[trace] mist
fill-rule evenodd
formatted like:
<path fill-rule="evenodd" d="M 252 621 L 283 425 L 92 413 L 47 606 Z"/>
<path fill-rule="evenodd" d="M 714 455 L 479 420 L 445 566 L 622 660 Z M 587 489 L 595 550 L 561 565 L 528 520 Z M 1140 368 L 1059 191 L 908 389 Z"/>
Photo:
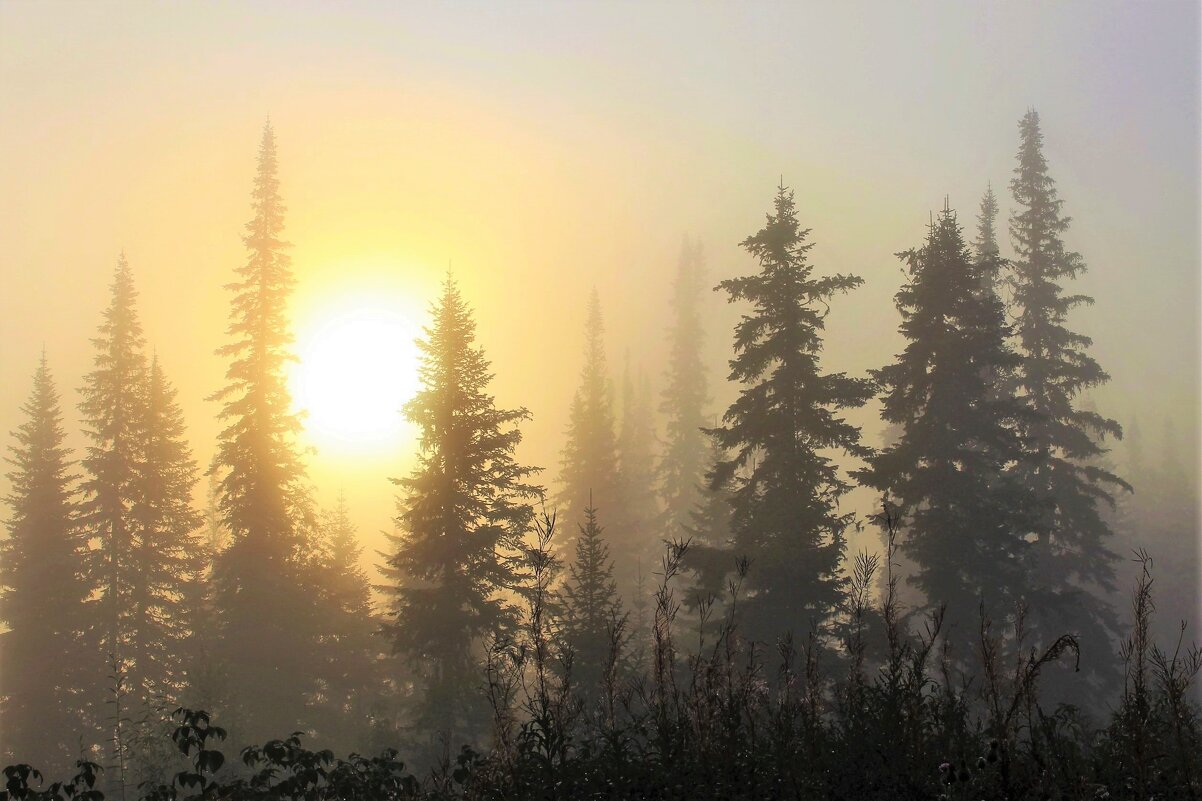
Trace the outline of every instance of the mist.
<path fill-rule="evenodd" d="M 1099 731 L 1130 707 L 1135 629 L 1172 653 L 1184 619 L 1183 660 L 1202 616 L 1199 411 L 1202 395 L 1199 7 L 1186 3 L 722 5 L 616 3 L 334 6 L 259 2 L 251 5 L 0 3 L 0 229 L 6 290 L 0 298 L 0 431 L 10 433 L 0 593 L 0 762 L 42 764 L 65 776 L 81 753 L 103 767 L 109 795 L 186 770 L 222 781 L 170 744 L 173 708 L 206 709 L 239 748 L 298 731 L 342 756 L 396 746 L 420 780 L 469 742 L 489 770 L 517 753 L 531 720 L 581 742 L 615 726 L 613 708 L 664 710 L 650 686 L 678 670 L 682 687 L 702 674 L 697 636 L 776 655 L 781 639 L 826 649 L 828 713 L 804 711 L 838 729 L 852 693 L 835 680 L 863 669 L 869 687 L 906 637 L 920 653 L 934 613 L 944 625 L 924 646 L 971 677 L 989 628 L 1007 660 L 1035 647 L 1062 661 L 1069 635 L 1081 664 L 1047 667 L 1039 689 L 1015 679 L 1013 698 L 1082 709 Z M 946 423 L 963 441 L 955 476 L 978 478 L 955 522 L 923 522 L 939 504 L 913 477 L 943 457 L 921 449 L 939 390 L 898 379 L 927 313 L 961 320 L 974 366 L 952 381 L 971 421 Z M 477 539 L 425 532 L 424 494 L 451 462 L 439 449 L 438 380 L 476 374 L 481 429 L 504 440 L 471 462 Z M 752 388 L 779 379 L 796 348 L 757 355 L 737 327 L 772 311 L 777 268 L 820 282 L 797 297 L 818 323 L 794 387 L 820 420 L 804 431 L 753 406 Z M 1059 318 L 1084 377 L 1060 379 L 1068 412 L 1042 409 L 1033 305 L 1047 274 L 1070 299 Z M 55 406 L 39 386 L 56 392 L 64 458 L 61 498 L 34 481 L 22 428 Z M 126 513 L 130 553 L 158 549 L 179 572 L 161 604 L 138 601 L 149 579 L 118 576 Z M 447 548 L 467 563 L 505 566 L 475 603 L 437 599 Z M 985 682 L 961 699 L 988 734 L 976 745 L 1036 753 L 1035 736 L 994 720 Z M 118 398 L 125 379 L 138 405 L 161 399 L 161 449 L 126 442 Z M 45 599 L 39 563 L 78 572 L 74 612 L 23 613 Z M 899 760 L 934 784 L 958 737 L 950 729 Z M 60 501 L 78 553 L 41 561 L 36 538 Z M 100 357 L 131 309 L 138 354 L 127 374 Z M 163 618 L 164 662 L 140 644 L 124 603 Z M 1017 196 L 1036 152 L 1054 183 L 1049 205 Z M 136 500 L 109 498 L 159 475 L 155 540 Z M 1030 250 L 1022 215 L 1036 207 L 1058 244 Z M 990 288 L 954 294 L 957 226 L 965 265 Z M 1202 783 L 1196 755 L 1161 773 L 1174 788 Z M 111 723 L 112 672 L 131 686 L 125 724 Z M 508 646 L 541 655 L 501 676 L 494 662 Z M 996 250 L 982 244 L 982 197 L 994 193 Z M 270 283 L 271 301 L 261 319 L 237 300 Z M 77 671 L 53 684 L 33 680 L 43 661 Z M 780 457 L 774 425 L 806 448 Z M 74 651 L 36 650 L 51 629 Z M 997 476 L 966 466 L 986 450 Z M 137 744 L 167 731 L 167 754 Z M 250 271 L 281 257 L 270 280 Z M 536 793 L 515 771 L 509 791 Z M 582 613 L 582 597 L 613 599 Z M 951 313 L 922 305 L 945 295 Z"/>

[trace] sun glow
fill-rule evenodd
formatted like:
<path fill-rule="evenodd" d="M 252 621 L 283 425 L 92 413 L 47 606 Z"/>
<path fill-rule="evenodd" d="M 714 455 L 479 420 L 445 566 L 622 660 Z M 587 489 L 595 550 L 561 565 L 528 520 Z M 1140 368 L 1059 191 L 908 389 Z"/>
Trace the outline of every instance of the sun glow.
<path fill-rule="evenodd" d="M 418 390 L 418 353 L 414 341 L 421 328 L 400 302 L 389 303 L 387 298 L 359 296 L 331 302 L 311 318 L 297 342 L 299 359 L 292 374 L 291 387 L 295 405 L 305 415 L 304 427 L 313 444 L 320 449 L 383 451 L 392 449 L 409 437 L 410 427 L 400 409 Z"/>

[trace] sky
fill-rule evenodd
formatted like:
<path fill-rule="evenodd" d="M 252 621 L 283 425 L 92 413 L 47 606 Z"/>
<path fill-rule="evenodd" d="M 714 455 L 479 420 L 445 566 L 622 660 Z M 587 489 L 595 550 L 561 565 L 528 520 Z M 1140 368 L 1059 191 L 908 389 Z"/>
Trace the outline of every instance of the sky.
<path fill-rule="evenodd" d="M 292 310 L 302 364 L 327 321 L 366 304 L 387 305 L 416 330 L 449 268 L 475 310 L 480 340 L 493 363 L 498 403 L 530 409 L 521 456 L 554 483 L 569 401 L 578 379 L 586 297 L 596 287 L 608 322 L 606 342 L 615 378 L 627 362 L 661 388 L 669 287 L 684 235 L 703 241 L 711 283 L 755 269 L 737 243 L 760 228 L 779 181 L 793 188 L 818 271 L 857 273 L 866 285 L 836 303 L 828 320 L 825 365 L 858 375 L 889 362 L 901 346 L 892 298 L 903 276 L 895 252 L 920 244 L 931 213 L 947 201 L 971 230 L 981 194 L 991 182 L 1006 218 L 1019 119 L 1029 107 L 1040 111 L 1050 167 L 1073 223 L 1065 238 L 1090 267 L 1074 288 L 1097 302 L 1072 314 L 1071 326 L 1095 338 L 1094 354 L 1113 380 L 1092 394 L 1101 412 L 1154 433 L 1171 417 L 1187 464 L 1198 463 L 1200 252 L 1199 5 L 1193 2 L 929 3 L 87 3 L 0 1 L 0 433 L 13 430 L 43 346 L 64 395 L 68 427 L 78 447 L 77 395 L 118 255 L 124 250 L 134 271 L 147 338 L 180 391 L 193 447 L 203 465 L 213 453 L 216 404 L 205 399 L 222 384 L 228 282 L 239 264 L 259 134 L 268 118 L 275 128 L 297 290 Z M 346 449 L 309 435 L 311 476 L 324 505 L 342 490 L 371 550 L 391 524 L 394 477 L 408 470 L 412 437 L 382 438 L 373 449 Z M 736 391 L 725 380 L 731 328 L 739 313 L 714 294 L 706 309 L 715 415 Z M 855 415 L 870 443 L 880 439 L 875 406 Z M 412 375 L 412 360 L 384 355 L 378 368 Z"/>

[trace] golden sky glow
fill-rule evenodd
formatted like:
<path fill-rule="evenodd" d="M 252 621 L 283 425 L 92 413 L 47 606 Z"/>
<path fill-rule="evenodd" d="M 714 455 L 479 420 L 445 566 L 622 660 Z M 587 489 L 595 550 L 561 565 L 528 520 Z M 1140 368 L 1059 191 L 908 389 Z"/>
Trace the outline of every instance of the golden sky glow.
<path fill-rule="evenodd" d="M 1198 11 L 1192 4 L 1058 3 L 424 4 L 419 3 L 0 3 L 0 235 L 4 289 L 0 296 L 0 433 L 13 430 L 43 344 L 64 397 L 65 422 L 78 448 L 77 396 L 119 251 L 127 251 L 148 340 L 180 393 L 191 443 L 202 466 L 213 453 L 217 405 L 206 400 L 223 382 L 229 294 L 223 287 L 246 257 L 242 241 L 261 125 L 270 116 L 278 137 L 285 229 L 298 285 L 291 309 L 299 361 L 292 377 L 298 405 L 311 409 L 304 436 L 319 502 L 329 505 L 341 488 L 366 539 L 391 525 L 396 477 L 412 464 L 412 436 L 384 422 L 384 409 L 412 389 L 412 355 L 398 340 L 407 322 L 419 327 L 449 265 L 474 311 L 499 407 L 529 407 L 520 457 L 555 482 L 567 410 L 578 379 L 585 300 L 596 286 L 606 318 L 610 363 L 617 378 L 625 358 L 662 390 L 667 302 L 682 234 L 701 238 L 712 283 L 755 269 L 737 243 L 760 227 L 780 178 L 795 189 L 802 224 L 811 228 L 818 271 L 858 273 L 866 284 L 832 307 L 824 355 L 830 368 L 860 375 L 891 360 L 900 344 L 892 298 L 902 278 L 895 252 L 916 245 L 946 195 L 969 228 L 987 181 L 998 192 L 1004 228 L 1019 118 L 1030 105 L 1041 111 L 1051 169 L 1074 222 L 1066 240 L 1090 265 L 1076 289 L 1097 298 L 1096 306 L 1074 311 L 1073 328 L 1096 338 L 1094 354 L 1114 379 L 1095 394 L 1100 409 L 1126 424 L 1137 414 L 1153 432 L 1167 414 L 1188 425 L 1198 406 Z M 734 393 L 725 379 L 732 327 L 741 310 L 708 296 L 706 354 L 716 416 Z M 341 385 L 370 376 L 383 397 L 368 409 Z M 876 407 L 855 418 L 871 445 L 879 441 Z M 371 355 L 336 356 L 374 340 Z"/>
<path fill-rule="evenodd" d="M 382 297 L 351 289 L 342 297 L 332 298 L 325 309 L 298 321 L 297 361 L 293 366 L 290 384 L 296 407 L 303 412 L 306 435 L 318 450 L 369 453 L 393 451 L 411 442 L 409 427 L 400 410 L 418 389 L 417 352 L 414 342 L 420 331 L 412 312 L 405 309 L 411 302 L 402 296 Z"/>

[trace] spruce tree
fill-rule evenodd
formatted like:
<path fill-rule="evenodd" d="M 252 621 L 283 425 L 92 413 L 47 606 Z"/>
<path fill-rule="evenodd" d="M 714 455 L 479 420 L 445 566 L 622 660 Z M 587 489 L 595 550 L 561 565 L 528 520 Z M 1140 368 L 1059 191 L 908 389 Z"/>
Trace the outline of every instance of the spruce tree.
<path fill-rule="evenodd" d="M 513 455 L 522 437 L 516 425 L 530 416 L 526 409 L 499 410 L 487 389 L 492 377 L 488 360 L 475 342 L 475 322 L 453 279 L 448 278 L 424 338 L 419 340 L 421 388 L 404 410 L 420 431 L 418 461 L 410 476 L 393 481 L 399 486 L 396 549 L 388 561 L 386 592 L 391 596 L 389 617 L 384 629 L 399 654 L 405 655 L 423 695 L 413 720 L 419 731 L 429 734 L 448 730 L 455 740 L 481 733 L 486 717 L 479 685 L 477 650 L 483 638 L 509 630 L 516 622 L 514 605 L 502 592 L 518 587 L 517 553 L 533 522 L 532 500 L 541 496 L 541 489 L 529 482 L 535 470 L 517 464 Z"/>
<path fill-rule="evenodd" d="M 632 576 L 635 563 L 658 552 L 659 538 L 656 533 L 659 511 L 656 491 L 654 446 L 657 440 L 649 384 L 645 375 L 641 373 L 637 382 L 632 378 L 628 356 L 623 373 L 621 414 L 617 442 L 618 465 L 624 525 L 618 537 L 611 540 L 623 576 Z"/>
<path fill-rule="evenodd" d="M 736 326 L 730 379 L 745 386 L 723 417 L 724 425 L 709 432 L 731 456 L 718 464 L 710 477 L 713 488 L 734 480 L 732 512 L 733 556 L 751 560 L 743 612 L 752 637 L 770 640 L 789 631 L 803 633 L 820 624 L 838 607 L 845 582 L 839 571 L 851 514 L 840 512 L 837 501 L 850 488 L 830 457 L 831 450 L 865 456 L 858 429 L 839 415 L 843 410 L 862 406 L 872 395 L 871 381 L 820 371 L 823 323 L 832 297 L 855 288 L 863 281 L 849 275 L 816 276 L 806 257 L 812 245 L 798 223 L 792 192 L 780 186 L 765 226 L 741 244 L 760 264 L 759 274 L 726 280 L 719 285 L 731 302 L 744 301 L 752 306 Z"/>
<path fill-rule="evenodd" d="M 702 430 L 707 424 L 705 408 L 709 400 L 706 373 L 702 353 L 704 334 L 701 305 L 704 286 L 704 266 L 701 245 L 685 239 L 672 288 L 672 325 L 669 333 L 670 353 L 665 385 L 659 409 L 665 417 L 665 443 L 657 469 L 663 513 L 660 529 L 664 538 L 678 537 L 690 523 L 695 506 L 702 500 L 701 488 L 711 465 L 708 461 L 708 439 Z"/>
<path fill-rule="evenodd" d="M 1034 490 L 1042 515 L 1035 526 L 1039 597 L 1032 599 L 1036 625 L 1051 636 L 1067 630 L 1084 637 L 1085 648 L 1096 654 L 1108 652 L 1107 632 L 1113 630 L 1113 612 L 1088 588 L 1113 588 L 1115 554 L 1110 550 L 1111 532 L 1102 512 L 1118 489 L 1130 489 L 1116 474 L 1088 462 L 1103 453 L 1105 437 L 1121 438 L 1119 423 L 1079 406 L 1081 392 L 1106 382 L 1109 377 L 1088 353 L 1092 340 L 1065 327 L 1070 310 L 1093 301 L 1086 295 L 1065 293 L 1062 283 L 1077 278 L 1086 268 L 1080 254 L 1067 250 L 1062 238 L 1070 223 L 1043 154 L 1039 115 L 1032 109 L 1020 121 L 1020 145 L 1011 190 L 1017 207 L 1009 220 L 1013 248 L 1012 285 L 1016 319 L 1014 331 L 1022 360 L 1016 378 L 1018 392 L 1029 402 L 1035 416 L 1023 433 L 1036 458 L 1018 466 L 1021 479 Z M 1095 666 L 1106 660 L 1090 659 Z"/>
<path fill-rule="evenodd" d="M 563 609 L 561 626 L 564 644 L 571 650 L 574 682 L 587 696 L 597 692 L 615 644 L 620 650 L 623 644 L 619 636 L 624 616 L 609 550 L 596 510 L 591 504 L 585 508 L 585 523 L 578 526 L 579 532 L 574 545 L 574 558 L 569 564 L 567 577 L 561 591 Z"/>
<path fill-rule="evenodd" d="M 205 566 L 199 531 L 202 521 L 191 500 L 198 479 L 197 465 L 185 440 L 185 426 L 175 392 L 155 356 L 151 361 L 139 431 L 141 451 L 131 510 L 132 531 L 130 561 L 136 582 L 130 593 L 130 640 L 128 649 L 131 683 L 143 701 L 158 697 L 169 712 L 179 701 L 183 687 L 186 650 L 196 621 L 190 619 L 189 594 Z"/>
<path fill-rule="evenodd" d="M 133 653 L 137 622 L 134 617 L 134 595 L 142 585 L 135 553 L 137 527 L 132 514 L 143 471 L 143 450 L 147 379 L 144 338 L 136 307 L 137 293 L 125 254 L 120 255 L 111 288 L 111 298 L 93 343 L 96 352 L 93 370 L 85 376 L 79 408 L 83 416 L 84 433 L 89 442 L 81 463 L 84 471 L 80 517 L 86 536 L 97 546 L 90 551 L 92 580 L 100 591 L 91 621 L 97 638 L 100 667 L 94 672 L 95 684 L 89 699 L 108 729 L 110 781 L 124 783 L 132 711 L 145 696 L 131 674 L 137 654 Z"/>
<path fill-rule="evenodd" d="M 263 130 L 252 197 L 253 218 L 246 226 L 247 259 L 228 288 L 233 294 L 227 344 L 216 352 L 229 360 L 225 386 L 211 398 L 223 402 L 219 417 L 224 423 L 210 471 L 219 477 L 219 508 L 230 538 L 229 546 L 217 558 L 214 571 L 216 605 L 222 622 L 218 657 L 227 672 L 241 738 L 257 741 L 301 728 L 305 704 L 315 691 L 316 599 L 308 572 L 315 522 L 304 468 L 296 442 L 301 420 L 292 410 L 284 368 L 291 359 L 287 306 L 294 280 L 282 235 L 285 209 L 280 195 L 275 137 L 269 124 Z"/>
<path fill-rule="evenodd" d="M 932 224 L 924 246 L 898 254 L 907 267 L 908 280 L 895 296 L 906 346 L 895 362 L 873 373 L 884 391 L 882 418 L 900 429 L 900 438 L 868 459 L 869 467 L 858 474 L 863 482 L 881 492 L 902 520 L 902 551 L 918 568 L 911 581 L 923 591 L 929 609 L 947 605 L 947 634 L 960 660 L 971 656 L 981 601 L 993 620 L 1004 620 L 1027 595 L 1026 574 L 1032 497 L 1012 471 L 1026 457 L 1017 429 L 1027 410 L 1017 399 L 994 392 L 994 377 L 1010 375 L 1018 360 L 1008 345 L 1003 305 L 992 288 L 981 289 L 990 263 L 970 256 L 954 213 L 946 208 Z"/>
<path fill-rule="evenodd" d="M 1002 263 L 996 235 L 996 218 L 999 207 L 990 184 L 982 198 L 978 217 L 977 236 L 973 243 L 973 255 L 982 266 L 982 285 L 996 292 Z"/>
<path fill-rule="evenodd" d="M 345 751 L 360 750 L 367 746 L 368 722 L 373 688 L 377 685 L 375 635 L 378 625 L 372 608 L 370 583 L 360 561 L 363 550 L 344 498 L 340 493 L 336 506 L 323 514 L 321 529 L 321 568 L 317 573 L 321 582 L 323 620 L 321 641 L 324 664 L 319 675 L 321 680 L 318 732 L 329 746 Z"/>
<path fill-rule="evenodd" d="M 88 737 L 87 698 L 99 662 L 92 657 L 93 644 L 86 637 L 85 605 L 92 590 L 86 563 L 87 539 L 77 522 L 69 451 L 65 446 L 59 397 L 44 352 L 34 375 L 32 392 L 21 409 L 26 418 L 14 433 L 9 452 L 7 536 L 0 541 L 0 673 L 0 752 L 6 764 L 31 763 L 47 771 L 65 770 L 78 755 L 78 735 Z"/>
<path fill-rule="evenodd" d="M 723 476 L 717 484 L 704 483 L 699 486 L 696 502 L 682 533 L 691 543 L 686 558 L 687 567 L 695 577 L 690 591 L 689 606 L 695 608 L 701 600 L 722 598 L 726 589 L 725 578 L 735 566 L 735 557 L 731 552 L 731 527 L 734 478 L 732 474 Z M 724 453 L 713 437 L 708 439 L 708 462 L 712 469 L 724 460 Z"/>
<path fill-rule="evenodd" d="M 598 293 L 594 288 L 589 299 L 585 324 L 585 351 L 580 383 L 571 404 L 566 442 L 561 456 L 560 489 L 557 499 L 559 519 L 575 523 L 584 519 L 590 497 L 608 508 L 622 508 L 612 385 L 608 370 L 604 344 L 604 326 Z"/>

